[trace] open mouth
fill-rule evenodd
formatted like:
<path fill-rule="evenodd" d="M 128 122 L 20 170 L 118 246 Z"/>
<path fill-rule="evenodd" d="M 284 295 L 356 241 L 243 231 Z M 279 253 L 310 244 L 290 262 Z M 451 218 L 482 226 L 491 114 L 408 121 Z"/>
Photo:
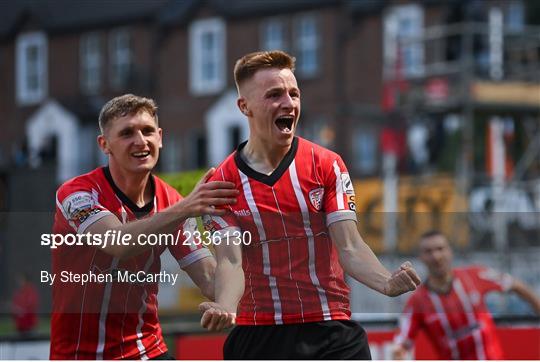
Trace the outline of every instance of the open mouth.
<path fill-rule="evenodd" d="M 294 116 L 281 116 L 276 119 L 275 123 L 279 130 L 287 133 L 291 132 L 294 120 Z"/>
<path fill-rule="evenodd" d="M 150 155 L 150 151 L 143 151 L 139 152 L 135 152 L 131 154 L 134 157 L 141 159 L 146 157 Z"/>

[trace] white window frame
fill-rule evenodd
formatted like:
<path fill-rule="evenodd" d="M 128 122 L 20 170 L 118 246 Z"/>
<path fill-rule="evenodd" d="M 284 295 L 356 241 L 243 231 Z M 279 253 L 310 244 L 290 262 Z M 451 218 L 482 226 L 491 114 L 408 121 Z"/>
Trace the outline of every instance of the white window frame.
<path fill-rule="evenodd" d="M 417 4 L 406 4 L 408 5 L 393 6 L 384 14 L 384 74 L 386 79 L 396 78 L 398 55 L 398 49 L 400 49 L 401 65 L 401 76 L 408 78 L 422 76 L 424 73 L 424 42 L 420 40 L 418 41 L 412 41 L 412 39 L 419 39 L 423 37 L 424 33 L 424 11 L 422 7 Z M 402 29 L 399 26 L 405 22 L 409 22 L 412 27 L 408 30 Z"/>
<path fill-rule="evenodd" d="M 320 45 L 320 33 L 317 18 L 314 14 L 305 14 L 298 17 L 295 22 L 295 48 L 297 57 L 296 68 L 298 74 L 305 78 L 316 76 L 320 69 L 320 53 L 319 49 Z M 309 27 L 312 27 L 312 31 L 306 32 Z M 306 63 L 309 58 L 310 62 Z M 306 67 L 309 63 L 310 67 Z"/>
<path fill-rule="evenodd" d="M 363 174 L 372 174 L 376 172 L 378 163 L 377 157 L 379 144 L 378 143 L 378 138 L 376 137 L 376 133 L 373 129 L 355 128 L 354 131 L 354 143 L 353 147 L 354 155 L 354 169 Z"/>
<path fill-rule="evenodd" d="M 226 84 L 225 70 L 226 68 L 226 26 L 224 21 L 219 18 L 210 18 L 196 21 L 191 24 L 189 30 L 189 47 L 190 51 L 189 58 L 189 80 L 191 93 L 195 95 L 209 95 L 218 93 L 223 90 Z M 204 49 L 203 38 L 210 35 L 214 40 L 213 47 L 209 49 Z M 209 79 L 205 79 L 205 67 L 212 67 L 213 76 Z"/>
<path fill-rule="evenodd" d="M 113 89 L 120 89 L 126 86 L 131 71 L 132 65 L 131 34 L 127 28 L 119 28 L 121 29 L 116 29 L 111 32 L 109 38 L 109 49 L 110 71 L 110 84 Z"/>
<path fill-rule="evenodd" d="M 103 62 L 101 43 L 101 37 L 99 32 L 91 32 L 81 36 L 80 43 L 80 84 L 82 92 L 86 94 L 95 94 L 100 90 L 102 77 L 102 60 Z"/>
<path fill-rule="evenodd" d="M 263 22 L 262 21 L 260 32 L 261 45 L 261 49 L 270 51 L 271 50 L 280 50 L 287 51 L 287 47 L 285 29 L 285 24 L 283 20 L 278 18 L 271 18 Z"/>
<path fill-rule="evenodd" d="M 48 84 L 48 44 L 46 35 L 42 32 L 23 33 L 17 38 L 16 49 L 16 98 L 19 105 L 31 105 L 39 103 L 47 96 Z M 28 49 L 34 46 L 37 50 L 35 65 L 30 63 L 32 60 L 28 58 Z M 35 77 L 36 86 L 32 89 L 29 83 L 29 77 Z"/>

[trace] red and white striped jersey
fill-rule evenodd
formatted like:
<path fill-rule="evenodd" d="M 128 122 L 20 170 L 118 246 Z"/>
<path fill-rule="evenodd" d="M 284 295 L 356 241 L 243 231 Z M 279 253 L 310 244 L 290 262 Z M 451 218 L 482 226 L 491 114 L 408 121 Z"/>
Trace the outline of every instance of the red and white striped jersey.
<path fill-rule="evenodd" d="M 71 273 L 79 275 L 91 273 L 113 275 L 119 271 L 127 273 L 160 273 L 160 255 L 168 248 L 182 268 L 212 254 L 207 249 L 194 246 L 182 246 L 182 237 L 178 245 L 157 246 L 137 256 L 123 260 L 109 255 L 100 250 L 99 246 L 83 245 L 64 245 L 52 250 L 52 268 L 57 277 L 53 287 L 53 310 L 51 322 L 51 343 L 50 358 L 67 360 L 84 359 L 144 359 L 153 358 L 168 351 L 163 339 L 157 313 L 157 301 L 158 283 L 100 282 L 87 283 L 59 282 L 62 273 Z M 154 200 L 141 208 L 132 202 L 114 183 L 109 170 L 105 167 L 67 181 L 57 191 L 55 220 L 53 230 L 54 234 L 84 234 L 88 227 L 106 215 L 114 215 L 123 223 L 154 214 L 181 200 L 177 191 L 155 176 L 149 176 L 154 190 Z M 196 229 L 196 220 L 189 219 L 183 225 L 179 225 L 179 231 Z"/>
<path fill-rule="evenodd" d="M 450 360 L 470 360 L 503 359 L 502 349 L 496 335 L 495 326 L 490 313 L 484 302 L 484 295 L 492 291 L 506 291 L 511 287 L 512 279 L 508 274 L 501 274 L 489 268 L 477 266 L 454 269 L 451 290 L 445 294 L 440 294 L 431 290 L 424 284 L 417 289 L 408 301 L 400 320 L 400 332 L 395 338 L 395 342 L 407 346 L 411 346 L 418 332 L 423 329 L 439 354 L 439 359 Z"/>
<path fill-rule="evenodd" d="M 251 235 L 251 244 L 242 246 L 243 269 L 245 274 L 245 291 L 239 303 L 236 322 L 240 325 L 265 325 L 298 323 L 329 320 L 350 320 L 349 289 L 344 280 L 344 272 L 338 261 L 338 254 L 329 236 L 328 225 L 339 220 L 356 220 L 353 186 L 347 170 L 342 160 L 337 154 L 296 136 L 290 150 L 276 169 L 270 176 L 252 170 L 239 155 L 244 143 L 218 167 L 213 179 L 233 182 L 240 191 L 237 203 L 226 207 L 231 212 L 222 217 L 205 217 L 205 229 L 224 234 L 228 231 L 241 229 L 245 243 L 249 241 L 246 232 Z"/>

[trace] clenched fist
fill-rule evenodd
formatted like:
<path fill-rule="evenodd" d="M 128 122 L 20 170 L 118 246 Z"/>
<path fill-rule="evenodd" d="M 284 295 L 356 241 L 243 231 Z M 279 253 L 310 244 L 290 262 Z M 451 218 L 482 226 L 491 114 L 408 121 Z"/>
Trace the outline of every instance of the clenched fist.
<path fill-rule="evenodd" d="M 417 273 L 413 268 L 411 263 L 407 261 L 401 265 L 400 269 L 394 272 L 391 276 L 387 281 L 384 290 L 384 294 L 388 296 L 394 297 L 410 291 L 416 290 L 416 288 L 421 282 L 421 281 Z"/>
<path fill-rule="evenodd" d="M 200 322 L 202 327 L 214 332 L 218 332 L 235 324 L 236 314 L 226 311 L 220 304 L 212 302 L 204 302 L 199 305 L 199 309 L 203 314 Z"/>

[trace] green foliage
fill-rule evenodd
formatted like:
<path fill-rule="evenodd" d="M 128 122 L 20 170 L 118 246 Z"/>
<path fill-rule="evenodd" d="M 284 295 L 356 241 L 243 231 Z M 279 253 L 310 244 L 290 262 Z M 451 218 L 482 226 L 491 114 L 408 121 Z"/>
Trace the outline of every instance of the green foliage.
<path fill-rule="evenodd" d="M 6 314 L 0 314 L 0 337 L 10 336 L 16 336 L 17 332 L 15 327 L 14 322 L 11 317 Z M 46 317 L 39 317 L 38 325 L 34 331 L 37 335 L 48 335 L 50 328 L 50 318 Z"/>
<path fill-rule="evenodd" d="M 207 170 L 201 169 L 203 170 L 197 170 L 181 172 L 173 173 L 159 174 L 158 176 L 162 179 L 167 183 L 173 187 L 184 197 L 188 195 L 193 189 L 197 183 L 202 177 L 206 172 Z M 197 220 L 199 231 L 203 232 L 204 230 L 200 216 Z"/>
<path fill-rule="evenodd" d="M 173 173 L 159 174 L 158 176 L 170 185 L 174 187 L 181 195 L 185 197 L 187 195 L 192 191 L 196 184 L 201 178 L 205 174 L 206 170 L 196 170 L 190 171 Z"/>

